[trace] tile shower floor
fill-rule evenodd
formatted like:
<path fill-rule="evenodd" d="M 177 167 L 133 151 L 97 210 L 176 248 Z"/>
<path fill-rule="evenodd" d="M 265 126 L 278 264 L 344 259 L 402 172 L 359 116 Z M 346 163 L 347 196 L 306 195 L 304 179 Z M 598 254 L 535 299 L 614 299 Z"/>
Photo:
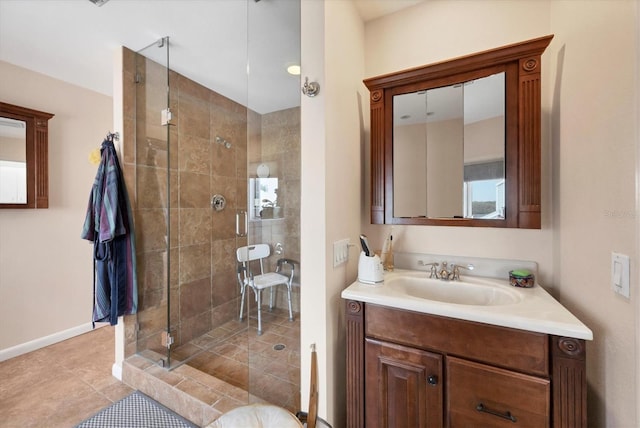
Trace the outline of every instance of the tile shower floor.
<path fill-rule="evenodd" d="M 276 308 L 271 312 L 264 310 L 262 314 L 263 335 L 257 336 L 255 312 L 250 315 L 250 327 L 244 322 L 233 320 L 207 333 L 172 351 L 172 367 L 177 361 L 183 361 L 189 366 L 248 392 L 259 400 L 264 400 L 287 409 L 294 413 L 300 410 L 300 329 L 299 314 L 295 314 L 294 321 L 288 321 L 288 311 Z"/>
<path fill-rule="evenodd" d="M 268 402 L 285 408 L 294 413 L 300 410 L 300 331 L 299 314 L 294 314 L 294 321 L 290 322 L 286 311 L 274 308 L 273 312 L 263 311 L 263 335 L 257 336 L 255 313 L 250 315 L 250 322 L 230 321 L 185 344 L 171 350 L 171 370 L 164 369 L 158 364 L 164 357 L 152 350 L 144 351 L 127 359 L 123 368 L 125 381 L 200 426 L 205 426 L 225 412 L 248 403 Z"/>

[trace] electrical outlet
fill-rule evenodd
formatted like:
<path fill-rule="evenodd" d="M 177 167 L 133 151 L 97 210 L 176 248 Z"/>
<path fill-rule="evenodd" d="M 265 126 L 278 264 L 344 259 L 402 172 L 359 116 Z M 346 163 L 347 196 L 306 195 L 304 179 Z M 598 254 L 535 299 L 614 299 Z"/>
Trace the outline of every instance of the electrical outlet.
<path fill-rule="evenodd" d="M 334 242 L 333 247 L 333 252 L 334 258 L 333 256 L 334 261 L 333 266 L 336 267 L 347 262 L 349 255 L 349 249 L 350 239 L 342 239 Z"/>

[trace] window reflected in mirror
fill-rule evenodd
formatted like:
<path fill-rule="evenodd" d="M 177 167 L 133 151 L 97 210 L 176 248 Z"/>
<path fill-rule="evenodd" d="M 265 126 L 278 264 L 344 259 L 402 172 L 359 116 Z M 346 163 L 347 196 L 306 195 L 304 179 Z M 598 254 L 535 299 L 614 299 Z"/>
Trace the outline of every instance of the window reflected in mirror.
<path fill-rule="evenodd" d="M 17 204 L 27 204 L 27 199 L 26 136 L 26 122 L 24 121 L 4 117 L 0 117 L 0 203 Z"/>
<path fill-rule="evenodd" d="M 283 217 L 283 208 L 278 201 L 278 178 L 273 177 L 271 178 L 249 178 L 249 200 L 251 205 L 249 211 L 251 220 L 271 219 Z"/>
<path fill-rule="evenodd" d="M 501 72 L 480 78 L 450 85 L 393 96 L 393 152 L 394 196 L 393 217 L 465 218 L 504 219 L 505 210 L 505 73 Z"/>

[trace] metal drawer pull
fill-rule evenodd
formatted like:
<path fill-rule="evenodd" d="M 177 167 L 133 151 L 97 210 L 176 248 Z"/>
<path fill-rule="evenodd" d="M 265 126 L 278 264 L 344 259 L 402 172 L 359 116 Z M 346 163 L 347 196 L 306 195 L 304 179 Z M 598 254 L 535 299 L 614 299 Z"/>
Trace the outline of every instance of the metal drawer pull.
<path fill-rule="evenodd" d="M 427 381 L 430 386 L 436 386 L 438 383 L 438 376 L 436 375 L 430 375 L 427 377 Z"/>
<path fill-rule="evenodd" d="M 483 403 L 479 403 L 476 407 L 477 411 L 486 413 L 506 419 L 507 419 L 515 423 L 517 421 L 516 417 L 512 415 L 510 411 L 507 411 L 504 413 L 494 410 L 485 407 Z"/>

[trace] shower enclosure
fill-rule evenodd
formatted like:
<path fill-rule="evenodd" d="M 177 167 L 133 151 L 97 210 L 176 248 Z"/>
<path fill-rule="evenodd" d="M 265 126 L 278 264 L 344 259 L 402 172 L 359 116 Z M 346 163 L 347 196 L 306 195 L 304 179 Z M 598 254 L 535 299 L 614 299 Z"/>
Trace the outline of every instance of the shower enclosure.
<path fill-rule="evenodd" d="M 139 295 L 139 314 L 126 319 L 127 355 L 138 354 L 169 371 L 184 364 L 246 392 L 249 401 L 268 401 L 295 411 L 300 409 L 299 277 L 296 273 L 294 292 L 294 322 L 288 320 L 286 292 L 279 291 L 273 312 L 263 305 L 263 334 L 258 336 L 254 293 L 247 292 L 247 316 L 239 320 L 240 292 L 237 276 L 236 248 L 261 242 L 271 245 L 270 269 L 274 269 L 279 257 L 299 260 L 300 174 L 300 151 L 299 76 L 286 75 L 286 66 L 299 62 L 299 2 L 275 0 L 259 3 L 252 0 L 236 3 L 245 10 L 246 22 L 234 36 L 246 41 L 245 69 L 238 73 L 233 97 L 197 82 L 188 72 L 174 71 L 173 57 L 177 50 L 189 49 L 165 37 L 131 55 L 132 61 L 125 61 L 124 76 L 131 75 L 132 85 L 125 84 L 125 132 L 134 143 L 125 156 L 129 188 L 135 187 L 133 206 L 136 230 Z M 269 93 L 275 78 L 284 81 L 286 90 L 277 94 Z M 200 74 L 217 73 L 213 70 L 199 70 Z M 191 54 L 215 55 L 215 51 Z M 272 47 L 282 46 L 282 55 Z"/>

